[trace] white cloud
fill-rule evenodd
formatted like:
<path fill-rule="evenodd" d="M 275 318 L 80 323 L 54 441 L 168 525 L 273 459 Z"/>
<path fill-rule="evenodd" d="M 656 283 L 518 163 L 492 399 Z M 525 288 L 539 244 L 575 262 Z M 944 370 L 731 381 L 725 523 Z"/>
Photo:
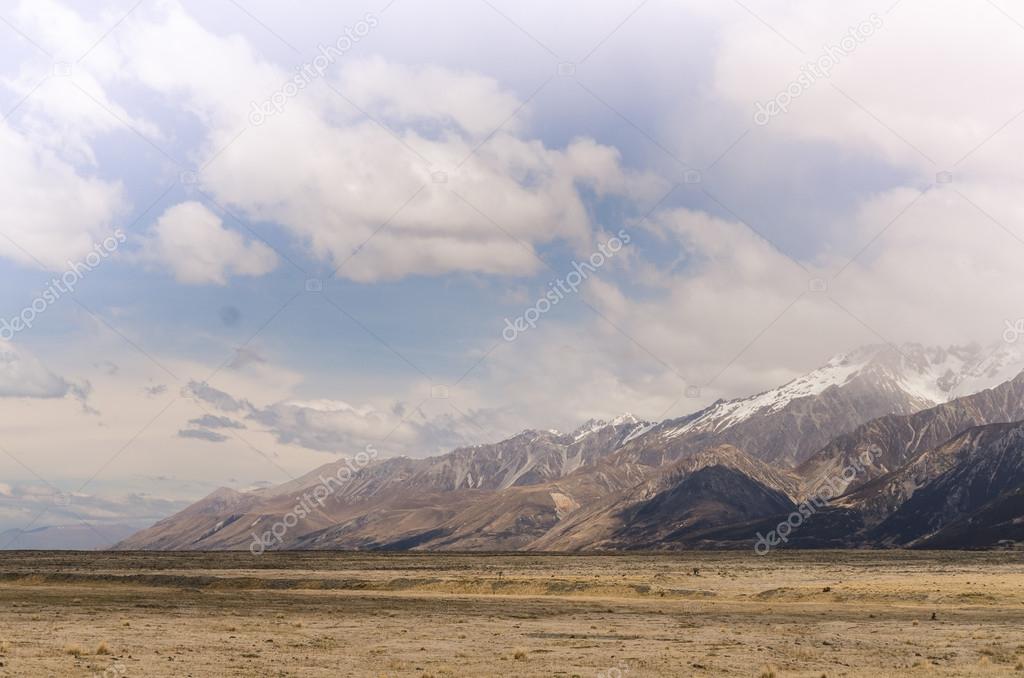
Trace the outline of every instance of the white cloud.
<path fill-rule="evenodd" d="M 20 349 L 10 342 L 0 341 L 0 398 L 62 398 L 72 392 L 73 385 L 52 372 L 35 357 L 24 349 Z"/>
<path fill-rule="evenodd" d="M 189 201 L 169 208 L 158 218 L 144 243 L 142 255 L 144 259 L 160 262 L 172 271 L 178 282 L 195 285 L 210 284 L 225 285 L 229 276 L 260 276 L 274 269 L 278 261 L 274 252 L 261 242 L 247 240 L 236 232 L 225 228 L 220 217 L 199 202 Z"/>
<path fill-rule="evenodd" d="M 386 120 L 406 124 L 421 124 L 429 126 L 452 123 L 472 137 L 480 138 L 489 134 L 520 107 L 520 101 L 510 92 L 504 91 L 494 79 L 471 73 L 457 73 L 435 66 L 413 67 L 389 63 L 378 57 L 346 68 L 340 80 L 340 89 L 362 108 L 378 111 Z M 514 120 L 510 123 L 514 129 L 516 124 Z"/>
<path fill-rule="evenodd" d="M 54 64 L 30 59 L 0 73 L 0 86 L 9 91 L 16 105 L 0 124 L 0 155 L 5 159 L 0 168 L 0 229 L 8 238 L 0 238 L 0 255 L 33 266 L 40 262 L 49 269 L 66 269 L 69 260 L 78 260 L 115 229 L 115 221 L 125 214 L 128 202 L 122 182 L 100 173 L 95 148 L 98 138 L 114 133 L 135 136 L 127 126 L 151 139 L 161 139 L 161 132 L 154 124 L 128 112 L 108 95 L 109 78 L 104 82 L 75 62 L 116 19 L 116 11 L 105 12 L 94 22 L 87 21 L 66 6 L 48 0 L 18 3 L 12 17 L 13 23 L 71 69 L 68 75 L 55 75 Z M 98 71 L 108 75 L 117 71 L 106 58 L 97 54 Z"/>
<path fill-rule="evenodd" d="M 716 92 L 753 114 L 755 102 L 773 97 L 800 74 L 800 67 L 823 54 L 825 44 L 836 44 L 856 25 L 875 13 L 883 26 L 834 68 L 830 79 L 821 79 L 792 103 L 790 112 L 770 122 L 769 130 L 793 138 L 826 140 L 847 149 L 872 149 L 895 163 L 915 167 L 932 180 L 936 171 L 949 168 L 1024 107 L 1024 95 L 1016 88 L 1007 86 L 1016 76 L 1015 64 L 1024 59 L 1024 43 L 1020 39 L 1020 26 L 991 3 L 965 4 L 951 0 L 928 3 L 902 3 L 888 13 L 876 3 L 862 0 L 823 10 L 814 2 L 770 3 L 760 10 L 764 19 L 803 48 L 802 55 L 757 21 L 724 21 L 715 77 Z M 1008 168 L 1010 142 L 1024 132 L 1011 133 L 987 151 L 1002 147 L 1000 164 Z M 832 87 L 832 82 L 854 101 Z"/>
<path fill-rule="evenodd" d="M 354 407 L 342 401 L 303 402 L 289 401 L 254 410 L 250 415 L 259 423 L 270 428 L 282 444 L 295 444 L 312 449 L 335 452 L 355 453 L 374 440 L 383 440 L 396 423 L 387 414 L 370 407 Z M 398 437 L 410 440 L 404 433 Z"/>
<path fill-rule="evenodd" d="M 1023 316 L 1024 280 L 1020 275 L 1020 263 L 1024 253 L 1024 234 L 1017 231 L 1021 209 L 1001 188 L 971 183 L 962 183 L 955 187 L 941 187 L 930 190 L 903 213 L 889 228 L 884 227 L 920 194 L 912 189 L 896 189 L 865 203 L 854 219 L 863 242 L 885 229 L 883 234 L 834 282 L 834 296 L 878 331 L 898 342 L 922 339 L 935 343 L 999 340 L 1006 321 Z M 975 206 L 980 204 L 1000 221 L 995 223 Z"/>
<path fill-rule="evenodd" d="M 831 355 L 869 343 L 923 342 L 935 345 L 999 342 L 1007 323 L 1023 316 L 1024 281 L 1019 274 L 1024 243 L 987 219 L 952 189 L 929 191 L 886 230 L 885 226 L 919 195 L 911 189 L 895 189 L 868 202 L 845 224 L 863 244 L 885 231 L 855 261 L 837 253 L 803 269 L 742 224 L 690 210 L 672 210 L 654 217 L 654 228 L 669 250 L 681 247 L 690 263 L 679 271 L 671 264 L 636 261 L 627 287 L 606 278 L 591 278 L 581 291 L 600 312 L 573 323 L 543 317 L 536 330 L 495 351 L 471 379 L 477 391 L 476 407 L 510 407 L 521 422 L 536 426 L 569 426 L 587 416 L 612 416 L 625 410 L 651 418 L 683 414 L 718 397 L 739 397 L 777 386 L 824 362 Z M 704 388 L 699 401 L 683 398 L 687 384 Z M 827 281 L 828 292 L 813 292 L 809 283 L 816 277 Z M 961 185 L 963 192 L 988 197 L 981 186 Z"/>
<path fill-rule="evenodd" d="M 532 252 L 536 245 L 561 239 L 580 251 L 588 250 L 594 227 L 579 188 L 586 185 L 599 194 L 651 197 L 664 183 L 652 179 L 646 183 L 620 168 L 616 151 L 582 139 L 561 151 L 503 133 L 497 134 L 459 171 L 449 170 L 445 184 L 433 183 L 432 170 L 372 122 L 359 122 L 337 129 L 321 119 L 290 110 L 229 147 L 204 174 L 204 183 L 220 200 L 237 207 L 252 218 L 281 223 L 307 244 L 312 255 L 342 266 L 341 275 L 364 282 L 421 274 L 436 275 L 457 271 L 523 276 L 535 272 L 540 264 Z M 454 167 L 473 150 L 471 143 L 459 137 L 430 141 L 407 129 L 401 137 L 445 169 Z M 304 150 L 312 146 L 319 150 L 314 158 Z"/>
<path fill-rule="evenodd" d="M 74 167 L 51 151 L 12 129 L 6 122 L 0 122 L 0 154 L 5 160 L 0 165 L 0 229 L 7 238 L 0 237 L 0 255 L 35 267 L 37 260 L 47 267 L 56 270 L 65 270 L 69 259 L 77 260 L 113 231 L 112 220 L 123 211 L 125 201 L 121 183 L 80 175 Z"/>
<path fill-rule="evenodd" d="M 333 454 L 354 454 L 372 445 L 386 456 L 399 454 L 419 457 L 446 452 L 459 446 L 502 437 L 507 428 L 489 426 L 482 422 L 492 414 L 477 412 L 469 414 L 453 408 L 444 400 L 424 399 L 423 395 L 430 392 L 429 385 L 418 384 L 411 388 L 406 399 L 381 397 L 360 405 L 353 405 L 345 401 L 326 399 L 307 400 L 287 399 L 260 405 L 204 383 L 192 382 L 187 386 L 187 395 L 235 418 L 250 423 L 247 429 L 270 434 L 278 444 Z M 179 432 L 179 436 L 198 438 L 212 442 L 226 442 L 229 438 L 211 429 L 219 427 L 192 420 L 193 428 Z"/>
<path fill-rule="evenodd" d="M 108 525 L 124 523 L 140 527 L 185 507 L 189 503 L 180 499 L 165 498 L 138 492 L 128 492 L 115 496 L 102 496 L 78 492 L 64 492 L 60 487 L 35 483 L 0 484 L 0 529 L 25 529 L 34 516 L 45 516 L 35 527 L 50 525 L 82 525 L 83 520 L 94 529 L 99 537 L 107 540 L 108 545 L 118 539 L 108 535 Z M 8 549 L 12 546 L 0 544 Z"/>
<path fill-rule="evenodd" d="M 139 84 L 175 106 L 195 113 L 204 124 L 206 139 L 197 164 L 212 160 L 199 177 L 203 188 L 250 219 L 275 222 L 286 228 L 314 257 L 343 267 L 339 275 L 366 282 L 418 274 L 435 275 L 461 271 L 506 275 L 532 274 L 540 266 L 530 249 L 560 239 L 578 251 L 589 251 L 595 227 L 583 193 L 652 203 L 668 186 L 655 176 L 625 170 L 616 150 L 583 137 L 558 150 L 520 134 L 529 106 L 508 119 L 523 103 L 517 95 L 485 75 L 428 65 L 410 66 L 348 56 L 339 73 L 327 73 L 331 86 L 394 127 L 393 133 L 380 128 L 323 83 L 315 80 L 262 125 L 246 130 L 251 103 L 264 101 L 294 74 L 264 60 L 239 36 L 221 37 L 203 28 L 177 4 L 169 2 L 132 13 L 114 37 L 98 46 L 95 69 L 100 80 Z M 496 134 L 470 157 L 478 143 L 495 130 Z M 447 182 L 435 183 L 437 171 L 447 172 Z"/>

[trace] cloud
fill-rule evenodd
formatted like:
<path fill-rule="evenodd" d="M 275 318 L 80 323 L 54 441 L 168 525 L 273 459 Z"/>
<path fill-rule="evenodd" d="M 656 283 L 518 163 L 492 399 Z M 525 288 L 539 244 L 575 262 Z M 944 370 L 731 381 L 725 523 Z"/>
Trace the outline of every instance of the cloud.
<path fill-rule="evenodd" d="M 204 125 L 205 140 L 197 156 L 201 189 L 250 220 L 278 223 L 314 258 L 342 268 L 338 275 L 365 282 L 461 272 L 529 276 L 541 266 L 531 250 L 559 240 L 580 251 L 589 251 L 595 222 L 588 199 L 651 202 L 669 185 L 657 176 L 625 168 L 617 150 L 582 137 L 555 149 L 523 132 L 530 108 L 522 98 L 489 76 L 435 65 L 404 65 L 383 60 L 346 58 L 338 73 L 327 73 L 260 126 L 246 129 L 251 105 L 266 100 L 295 74 L 265 60 L 243 38 L 220 36 L 204 28 L 177 3 L 169 2 L 134 11 L 119 29 L 117 40 L 104 41 L 89 58 L 99 81 L 129 83 L 194 114 Z M 271 254 L 226 233 L 219 222 L 191 207 L 188 219 L 161 218 L 150 252 L 171 267 L 180 281 L 195 284 L 223 284 L 230 274 L 259 275 L 272 268 Z M 351 90 L 351 101 L 394 127 L 386 131 L 331 90 Z M 212 241 L 201 249 L 185 246 L 184 228 L 190 237 Z M 217 265 L 221 260 L 233 261 L 233 271 Z"/>
<path fill-rule="evenodd" d="M 362 61 L 358 66 L 346 68 L 340 80 L 342 90 L 362 108 L 378 111 L 385 120 L 401 125 L 419 125 L 429 129 L 438 125 L 457 128 L 473 138 L 478 138 L 491 134 L 499 123 L 511 117 L 522 104 L 517 97 L 501 87 L 494 79 L 471 73 L 458 73 L 436 66 L 409 66 L 387 62 L 379 57 Z"/>
<path fill-rule="evenodd" d="M 149 397 L 156 397 L 161 395 L 165 393 L 168 389 L 167 385 L 163 384 L 158 384 L 151 386 L 145 386 L 144 390 Z"/>
<path fill-rule="evenodd" d="M 266 358 L 258 349 L 252 347 L 244 346 L 236 349 L 235 354 L 228 365 L 229 369 L 235 370 L 239 370 L 251 364 L 263 364 L 268 362 Z"/>
<path fill-rule="evenodd" d="M 161 140 L 162 134 L 156 125 L 127 111 L 107 93 L 117 69 L 108 50 L 92 56 L 97 60 L 85 69 L 75 62 L 117 18 L 116 10 L 105 11 L 91 23 L 65 5 L 48 0 L 16 3 L 11 23 L 55 55 L 55 60 L 71 65 L 67 76 L 54 75 L 54 63 L 27 59 L 0 74 L 0 86 L 11 93 L 9 101 L 18 102 L 0 122 L 0 156 L 5 157 L 0 169 L 0 218 L 6 238 L 0 238 L 0 255 L 29 266 L 41 265 L 52 270 L 62 270 L 85 255 L 114 230 L 114 222 L 125 215 L 130 204 L 123 183 L 100 171 L 96 148 L 99 138 L 113 134 Z"/>
<path fill-rule="evenodd" d="M 193 382 L 188 389 L 192 395 L 224 412 L 243 413 L 246 420 L 256 423 L 283 445 L 294 445 L 311 450 L 342 454 L 353 454 L 372 444 L 386 454 L 407 454 L 418 456 L 446 452 L 458 446 L 479 442 L 481 433 L 490 434 L 477 423 L 437 401 L 414 408 L 405 403 L 392 401 L 385 406 L 365 405 L 356 406 L 340 400 L 321 399 L 308 401 L 287 400 L 259 406 L 215 388 Z M 191 424 L 209 429 L 243 427 L 240 423 L 227 417 L 212 416 L 191 420 Z M 186 436 L 212 440 L 220 435 L 208 430 L 188 430 Z"/>
<path fill-rule="evenodd" d="M 932 343 L 964 343 L 976 340 L 986 344 L 999 340 L 1007 322 L 1022 317 L 1020 300 L 1024 297 L 1024 280 L 1020 275 L 1020 262 L 1024 252 L 1024 235 L 1015 228 L 1023 211 L 1003 188 L 982 182 L 963 181 L 954 189 L 940 186 L 923 194 L 913 189 L 896 189 L 864 203 L 853 219 L 865 242 L 903 210 L 903 215 L 834 280 L 832 296 L 891 341 L 913 341 L 925 337 Z M 978 209 L 979 203 L 999 217 L 997 222 Z"/>
<path fill-rule="evenodd" d="M 580 291 L 599 312 L 571 321 L 545 317 L 534 331 L 494 351 L 473 376 L 476 408 L 504 408 L 526 425 L 565 427 L 589 415 L 608 417 L 627 410 L 649 419 L 688 413 L 716 398 L 745 396 L 783 383 L 826 361 L 831 355 L 867 344 L 923 341 L 935 345 L 999 342 L 1007 322 L 1020 317 L 1024 283 L 1019 273 L 1024 243 L 993 222 L 979 219 L 976 209 L 953 190 L 933 189 L 923 194 L 910 188 L 892 190 L 867 202 L 844 223 L 856 242 L 873 243 L 856 257 L 838 253 L 798 265 L 742 223 L 687 209 L 666 210 L 652 217 L 651 231 L 669 257 L 657 261 L 636 256 L 629 277 L 592 277 Z M 963 184 L 961 190 L 987 198 L 984 186 Z M 697 401 L 684 397 L 687 385 L 703 389 Z M 814 280 L 824 281 L 825 291 L 811 286 Z"/>
<path fill-rule="evenodd" d="M 278 262 L 276 254 L 262 242 L 248 241 L 236 232 L 225 228 L 221 219 L 201 203 L 190 201 L 168 208 L 155 223 L 143 245 L 142 258 L 161 263 L 172 271 L 178 282 L 195 285 L 213 284 L 226 285 L 229 276 L 260 276 L 274 269 Z"/>
<path fill-rule="evenodd" d="M 0 255 L 29 266 L 38 266 L 37 261 L 51 270 L 63 270 L 68 267 L 68 261 L 82 257 L 112 232 L 111 221 L 123 212 L 125 200 L 121 183 L 81 175 L 76 167 L 30 137 L 17 132 L 6 122 L 0 120 L 0 155 L 5 159 L 0 165 L 0 219 L 5 237 L 0 239 Z"/>
<path fill-rule="evenodd" d="M 372 445 L 385 454 L 402 454 L 418 457 L 447 452 L 457 447 L 479 442 L 482 433 L 486 436 L 490 432 L 465 418 L 463 414 L 442 406 L 422 406 L 398 416 L 395 407 L 379 408 L 369 405 L 357 407 L 342 401 L 320 400 L 316 401 L 285 401 L 254 410 L 249 416 L 264 426 L 283 444 L 293 444 L 313 450 L 336 453 L 351 454 Z"/>
<path fill-rule="evenodd" d="M 119 372 L 120 368 L 116 363 L 108 360 L 105 360 L 93 365 L 101 370 L 108 376 L 115 376 Z"/>
<path fill-rule="evenodd" d="M 237 400 L 229 394 L 225 392 L 212 387 L 205 383 L 191 380 L 183 390 L 183 396 L 191 398 L 195 398 L 211 404 L 221 410 L 228 412 L 250 411 L 253 406 L 245 400 Z"/>
<path fill-rule="evenodd" d="M 212 429 L 221 428 L 244 429 L 245 425 L 230 418 L 210 414 L 188 421 L 191 425 L 203 428 Z"/>
<path fill-rule="evenodd" d="M 780 37 L 758 23 L 723 20 L 715 77 L 715 91 L 727 100 L 740 104 L 753 115 L 755 101 L 766 101 L 799 75 L 801 66 L 825 53 L 825 44 L 837 44 L 851 29 L 877 12 L 879 29 L 833 69 L 832 73 L 793 101 L 790 112 L 773 121 L 768 130 L 793 138 L 825 140 L 846 149 L 872 149 L 898 164 L 914 166 L 932 178 L 939 169 L 947 169 L 1021 110 L 1021 93 L 1005 86 L 1014 76 L 1014 65 L 1024 58 L 1024 46 L 1019 39 L 1020 27 L 995 5 L 985 3 L 969 9 L 954 0 L 943 0 L 925 5 L 910 3 L 886 13 L 869 0 L 857 0 L 824 12 L 812 2 L 770 2 L 760 11 L 766 21 L 804 46 L 805 55 L 780 44 Z M 1009 136 L 987 148 L 986 158 L 1007 170 L 1012 166 L 1008 140 L 1022 133 L 1008 128 Z M 971 83 L 969 96 L 950 96 L 952 83 Z M 948 47 L 938 52 L 928 49 L 937 40 Z"/>
<path fill-rule="evenodd" d="M 860 1 L 821 9 L 820 3 L 766 0 L 757 11 L 778 33 L 733 5 L 685 0 L 662 12 L 639 11 L 589 62 L 585 82 L 679 157 L 712 160 L 731 149 L 672 205 L 652 215 L 628 253 L 585 284 L 582 295 L 601 315 L 578 304 L 486 358 L 446 405 L 416 406 L 415 388 L 343 386 L 332 400 L 297 400 L 294 382 L 263 394 L 243 378 L 268 368 L 258 350 L 240 349 L 223 373 L 226 391 L 193 382 L 186 391 L 285 444 L 332 452 L 351 450 L 386 437 L 395 449 L 420 454 L 538 426 L 568 428 L 592 416 L 681 414 L 712 398 L 743 395 L 782 383 L 845 348 L 887 340 L 947 343 L 998 338 L 1006 320 L 1020 318 L 1020 165 L 1014 150 L 1024 141 L 1023 94 L 1006 84 L 1024 55 L 1017 27 L 991 5 L 901 3 L 883 18 L 885 25 L 764 128 L 753 123 L 754 109 L 800 75 L 801 66 L 879 8 Z M 249 220 L 265 222 L 290 245 L 352 280 L 369 283 L 466 272 L 503 277 L 504 305 L 533 300 L 529 277 L 543 270 L 535 252 L 587 253 L 619 214 L 642 212 L 667 189 L 667 182 L 635 167 L 659 153 L 619 119 L 582 128 L 575 110 L 544 110 L 578 95 L 601 115 L 610 113 L 566 78 L 532 99 L 533 64 L 499 63 L 493 53 L 431 52 L 438 64 L 418 64 L 420 44 L 368 58 L 369 41 L 256 127 L 246 114 L 295 74 L 271 61 L 248 38 L 209 31 L 176 2 L 144 3 L 93 51 L 74 81 L 151 138 L 171 138 L 132 110 L 165 107 L 160 122 L 182 121 L 193 138 L 187 157 L 201 167 L 198 187 Z M 95 140 L 121 126 L 69 83 L 51 80 L 20 108 L 17 128 L 0 123 L 7 192 L 0 188 L 1 229 L 54 266 L 94 242 L 127 202 L 113 166 L 98 168 Z M 222 285 L 267 273 L 278 263 L 274 254 L 196 201 L 173 206 L 153 222 L 141 252 L 185 284 Z M 23 2 L 16 23 L 53 51 L 84 51 L 113 21 L 85 22 L 60 4 Z M 686 42 L 694 57 L 683 75 L 672 72 L 691 52 L 660 56 L 679 42 L 677 7 L 701 19 Z M 5 387 L 53 398 L 74 393 L 69 383 L 43 375 Z M 561 37 L 585 52 L 621 20 L 601 8 L 603 23 Z M 16 96 L 30 91 L 35 73 L 24 69 L 2 82 Z M 206 320 L 234 329 L 239 315 L 219 300 Z M 793 254 L 795 263 L 730 213 L 732 209 Z M 543 3 L 527 3 L 522 16 L 538 23 L 550 13 Z M 26 255 L 0 238 L 0 255 L 28 263 Z M 690 383 L 704 388 L 701 402 L 679 398 Z M 955 181 L 920 193 L 951 166 Z M 337 90 L 390 129 L 384 129 L 331 90 Z M 972 82 L 971 96 L 957 96 L 956 82 Z M 811 278 L 828 281 L 827 292 L 811 291 Z M 804 54 L 787 46 L 780 33 L 800 44 Z M 945 48 L 929 49 L 937 35 Z"/>
<path fill-rule="evenodd" d="M 79 401 L 84 413 L 96 416 L 100 415 L 99 411 L 90 405 L 89 400 L 93 390 L 92 385 L 87 379 L 79 383 L 68 383 L 67 393 Z"/>
<path fill-rule="evenodd" d="M 251 219 L 280 223 L 307 247 L 312 256 L 340 267 L 340 275 L 362 282 L 399 279 L 411 275 L 439 275 L 460 271 L 500 275 L 531 275 L 542 267 L 535 253 L 538 246 L 560 240 L 580 251 L 589 250 L 594 223 L 582 195 L 589 190 L 600 199 L 631 198 L 651 200 L 665 182 L 621 169 L 618 151 L 584 138 L 559 150 L 500 131 L 474 153 L 472 141 L 454 129 L 438 140 L 425 138 L 412 128 L 398 131 L 403 143 L 437 162 L 437 168 L 425 164 L 376 124 L 364 120 L 336 126 L 327 123 L 325 112 L 290 110 L 267 122 L 261 134 L 244 135 L 221 154 L 203 175 L 203 183 L 220 201 L 238 208 Z M 315 162 L 302 148 L 313 143 L 321 150 Z M 260 161 L 266 157 L 276 157 L 275 164 Z M 470 161 L 456 169 L 463 157 Z M 438 183 L 436 171 L 445 172 Z"/>
<path fill-rule="evenodd" d="M 204 429 L 184 429 L 178 431 L 177 435 L 182 438 L 202 440 L 215 443 L 221 443 L 227 441 L 228 437 L 217 432 Z"/>
<path fill-rule="evenodd" d="M 70 381 L 54 373 L 26 349 L 9 342 L 0 340 L 0 398 L 61 399 L 67 397 L 78 401 L 84 413 L 92 415 L 101 414 L 90 403 L 93 387 L 89 380 Z"/>
<path fill-rule="evenodd" d="M 52 372 L 26 350 L 17 348 L 9 342 L 0 341 L 0 398 L 63 398 L 74 390 L 78 396 L 83 398 L 87 395 L 81 387 L 77 387 Z"/>
<path fill-rule="evenodd" d="M 25 483 L 0 484 L 0 529 L 15 528 L 22 529 L 35 516 L 45 510 L 45 525 L 81 525 L 83 520 L 103 534 L 105 525 L 125 523 L 141 527 L 186 507 L 190 502 L 180 499 L 162 498 L 139 492 L 110 496 L 100 496 L 83 492 L 65 492 L 56 486 Z"/>
<path fill-rule="evenodd" d="M 312 402 L 283 402 L 254 410 L 249 416 L 270 430 L 282 444 L 296 444 L 310 449 L 335 452 L 344 451 L 353 452 L 360 449 L 370 441 L 384 439 L 394 429 L 394 423 L 384 414 L 371 407 L 356 408 L 344 402 L 323 400 Z"/>

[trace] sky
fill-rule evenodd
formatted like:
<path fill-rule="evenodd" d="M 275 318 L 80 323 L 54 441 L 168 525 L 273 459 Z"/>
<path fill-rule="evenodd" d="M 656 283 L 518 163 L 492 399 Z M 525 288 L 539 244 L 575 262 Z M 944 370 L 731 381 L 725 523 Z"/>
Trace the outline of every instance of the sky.
<path fill-rule="evenodd" d="M 463 445 L 498 441 L 526 428 L 572 430 L 589 418 L 682 416 L 714 401 L 769 389 L 862 344 L 918 342 L 930 345 L 996 342 L 1024 313 L 1022 169 L 1024 12 L 1002 1 L 872 2 L 633 0 L 589 3 L 475 0 L 274 3 L 264 0 L 3 0 L 0 14 L 0 529 L 69 523 L 145 525 L 224 485 L 238 489 L 277 484 L 371 445 L 386 455 L 429 456 Z"/>

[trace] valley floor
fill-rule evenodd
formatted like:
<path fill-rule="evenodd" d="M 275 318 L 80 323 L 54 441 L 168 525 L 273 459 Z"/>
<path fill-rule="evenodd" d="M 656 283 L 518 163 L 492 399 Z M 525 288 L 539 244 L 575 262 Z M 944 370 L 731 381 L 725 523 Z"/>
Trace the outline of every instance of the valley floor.
<path fill-rule="evenodd" d="M 572 677 L 714 676 L 843 677 L 1024 675 L 1024 553 L 775 552 L 760 558 L 751 552 L 597 556 L 478 554 L 268 553 L 260 557 L 239 553 L 0 553 L 0 676 L 436 676 L 557 676 Z"/>

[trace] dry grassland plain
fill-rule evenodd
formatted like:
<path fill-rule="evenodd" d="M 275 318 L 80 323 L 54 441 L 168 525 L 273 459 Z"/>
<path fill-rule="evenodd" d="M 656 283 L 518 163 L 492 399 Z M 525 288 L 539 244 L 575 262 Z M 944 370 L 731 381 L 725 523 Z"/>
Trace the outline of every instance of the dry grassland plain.
<path fill-rule="evenodd" d="M 574 555 L 315 553 L 108 553 L 7 552 L 0 555 L 0 676 L 195 676 L 539 676 L 572 677 L 715 676 L 778 677 L 1024 676 L 1024 554 L 931 552 L 774 552 L 763 558 L 747 552 L 588 556 Z"/>

